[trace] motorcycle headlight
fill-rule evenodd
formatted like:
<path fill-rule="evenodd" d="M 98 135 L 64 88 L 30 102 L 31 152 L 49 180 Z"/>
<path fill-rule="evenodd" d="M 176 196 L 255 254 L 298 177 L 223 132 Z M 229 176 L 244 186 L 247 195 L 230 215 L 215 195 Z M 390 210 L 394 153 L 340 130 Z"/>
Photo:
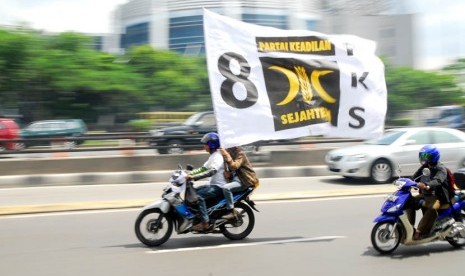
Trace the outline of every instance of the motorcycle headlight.
<path fill-rule="evenodd" d="M 174 186 L 180 187 L 186 183 L 186 174 L 184 171 L 178 170 L 180 171 L 175 171 L 171 176 L 169 182 Z"/>
<path fill-rule="evenodd" d="M 396 204 L 398 205 L 395 205 L 391 207 L 386 211 L 390 213 L 394 213 L 398 212 L 401 206 L 401 204 Z"/>
<path fill-rule="evenodd" d="M 394 183 L 394 185 L 397 189 L 401 189 L 405 184 L 406 183 L 405 181 L 397 180 L 395 181 L 394 181 L 393 185 Z"/>

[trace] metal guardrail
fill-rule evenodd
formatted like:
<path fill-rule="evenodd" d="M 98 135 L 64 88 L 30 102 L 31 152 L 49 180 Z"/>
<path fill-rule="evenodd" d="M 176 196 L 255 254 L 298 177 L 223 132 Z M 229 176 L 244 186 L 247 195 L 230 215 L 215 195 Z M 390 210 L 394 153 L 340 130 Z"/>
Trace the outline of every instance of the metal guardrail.
<path fill-rule="evenodd" d="M 153 137 L 145 132 L 137 132 L 135 133 L 109 133 L 89 134 L 85 136 L 75 137 L 46 138 L 24 139 L 0 139 L 0 144 L 5 142 L 10 143 L 41 142 L 45 142 L 51 145 L 56 144 L 61 144 L 65 145 L 66 142 L 79 141 L 117 141 L 118 145 L 110 146 L 86 146 L 80 145 L 74 148 L 43 146 L 36 146 L 19 150 L 4 150 L 1 154 L 5 154 L 12 153 L 16 154 L 25 153 L 42 153 L 65 152 L 103 151 L 118 150 L 131 150 L 154 149 L 167 149 L 171 146 L 165 146 L 149 145 L 148 141 Z M 309 137 L 286 140 L 259 141 L 252 144 L 257 147 L 266 146 L 301 145 L 307 144 L 330 143 L 359 142 L 364 141 L 361 139 L 327 138 L 317 136 L 315 137 Z M 162 137 L 166 139 L 187 138 L 198 138 L 199 142 L 203 135 L 165 135 Z M 190 148 L 196 147 L 203 148 L 200 143 L 196 145 L 179 145 L 178 148 Z"/>
<path fill-rule="evenodd" d="M 5 143 L 16 143 L 33 142 L 38 141 L 51 143 L 63 143 L 71 141 L 109 140 L 118 141 L 133 141 L 131 142 L 118 142 L 118 146 L 80 146 L 76 148 L 69 148 L 35 147 L 18 150 L 8 150 L 0 151 L 0 154 L 4 154 L 13 153 L 17 154 L 24 153 L 42 153 L 65 152 L 122 150 L 151 149 L 167 149 L 171 146 L 150 146 L 147 141 L 153 137 L 147 132 L 121 132 L 119 133 L 87 133 L 86 136 L 72 137 L 46 138 L 12 139 L 0 139 L 0 144 Z M 311 136 L 307 137 L 288 140 L 260 141 L 253 144 L 259 147 L 264 146 L 300 145 L 310 144 L 329 143 L 360 142 L 365 140 L 363 139 L 337 138 L 327 138 L 319 136 Z M 200 139 L 203 135 L 163 135 L 163 138 L 196 138 Z M 178 148 L 192 148 L 193 145 L 179 145 Z M 396 128 L 401 128 L 404 126 L 386 126 L 385 129 Z M 458 128 L 459 131 L 465 132 L 465 128 Z M 202 147 L 202 144 L 194 145 L 194 146 Z"/>

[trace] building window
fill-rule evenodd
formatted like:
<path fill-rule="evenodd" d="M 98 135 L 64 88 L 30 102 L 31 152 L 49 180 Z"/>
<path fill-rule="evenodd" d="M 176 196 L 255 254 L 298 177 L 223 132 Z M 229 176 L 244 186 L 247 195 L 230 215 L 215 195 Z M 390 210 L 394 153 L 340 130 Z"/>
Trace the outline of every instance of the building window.
<path fill-rule="evenodd" d="M 315 20 L 306 20 L 306 26 L 307 30 L 316 31 L 317 29 L 317 21 Z"/>
<path fill-rule="evenodd" d="M 170 18 L 169 29 L 169 49 L 184 54 L 194 55 L 206 52 L 205 51 L 204 42 L 203 21 L 203 17 L 201 15 L 197 16 L 175 17 Z"/>
<path fill-rule="evenodd" d="M 121 40 L 121 44 L 122 48 L 127 49 L 132 46 L 137 45 L 149 44 L 149 27 L 150 29 L 149 23 L 141 23 L 139 24 L 138 24 L 126 27 L 126 32 L 122 35 Z"/>
<path fill-rule="evenodd" d="M 242 21 L 263 26 L 273 27 L 281 29 L 288 29 L 287 18 L 287 16 L 283 15 L 275 15 L 253 14 L 243 14 L 242 17 Z"/>

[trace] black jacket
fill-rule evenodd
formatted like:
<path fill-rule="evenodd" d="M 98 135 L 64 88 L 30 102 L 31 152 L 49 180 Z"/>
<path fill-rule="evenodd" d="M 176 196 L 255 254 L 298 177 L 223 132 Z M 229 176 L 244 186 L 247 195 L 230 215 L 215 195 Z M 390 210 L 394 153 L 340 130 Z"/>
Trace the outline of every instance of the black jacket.
<path fill-rule="evenodd" d="M 448 186 L 447 171 L 446 167 L 441 163 L 437 163 L 434 167 L 430 168 L 431 173 L 429 181 L 423 182 L 429 186 L 431 190 L 438 198 L 442 204 L 449 203 L 450 201 L 448 190 Z M 426 165 L 422 165 L 414 174 L 412 179 L 415 179 L 422 175 L 422 170 L 429 167 Z"/>

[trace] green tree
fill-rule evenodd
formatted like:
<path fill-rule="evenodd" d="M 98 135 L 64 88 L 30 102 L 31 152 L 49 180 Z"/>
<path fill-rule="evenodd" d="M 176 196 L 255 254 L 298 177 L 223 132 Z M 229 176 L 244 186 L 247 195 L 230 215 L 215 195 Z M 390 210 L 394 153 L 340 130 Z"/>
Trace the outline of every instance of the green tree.
<path fill-rule="evenodd" d="M 82 118 L 89 122 L 95 122 L 99 116 L 110 114 L 134 114 L 141 111 L 160 110 L 198 111 L 212 108 L 205 57 L 187 57 L 174 52 L 157 50 L 148 45 L 139 46 L 129 49 L 126 55 L 122 56 L 95 51 L 92 47 L 91 38 L 77 33 L 63 33 L 53 36 L 43 35 L 27 28 L 15 32 L 0 30 L 0 102 L 3 107 L 20 107 L 26 120 L 68 117 Z M 460 59 L 455 63 L 446 67 L 443 71 L 427 72 L 404 67 L 386 66 L 386 80 L 388 91 L 388 121 L 393 119 L 402 111 L 440 105 L 455 104 L 463 104 L 463 88 L 458 87 L 456 77 L 465 69 L 465 59 Z"/>
<path fill-rule="evenodd" d="M 130 49 L 128 56 L 129 64 L 135 72 L 141 74 L 146 78 L 143 85 L 143 89 L 146 101 L 152 104 L 151 109 L 188 110 L 202 110 L 211 108 L 211 99 L 208 87 L 208 76 L 205 59 L 196 57 L 186 57 L 174 52 L 154 50 L 151 46 L 146 45 L 135 47 Z"/>
<path fill-rule="evenodd" d="M 27 79 L 27 75 L 24 70 L 27 66 L 28 62 L 31 58 L 32 50 L 36 45 L 33 33 L 28 31 L 20 32 L 11 32 L 0 30 L 0 102 L 3 107 L 16 107 L 17 102 L 21 100 L 18 96 L 25 88 Z"/>
<path fill-rule="evenodd" d="M 395 118 L 400 112 L 408 110 L 426 108 L 424 107 L 455 104 L 464 104 L 462 96 L 463 92 L 457 85 L 452 75 L 436 72 L 429 72 L 402 67 L 387 66 L 385 75 L 388 94 L 388 109 L 387 120 L 389 121 Z"/>

